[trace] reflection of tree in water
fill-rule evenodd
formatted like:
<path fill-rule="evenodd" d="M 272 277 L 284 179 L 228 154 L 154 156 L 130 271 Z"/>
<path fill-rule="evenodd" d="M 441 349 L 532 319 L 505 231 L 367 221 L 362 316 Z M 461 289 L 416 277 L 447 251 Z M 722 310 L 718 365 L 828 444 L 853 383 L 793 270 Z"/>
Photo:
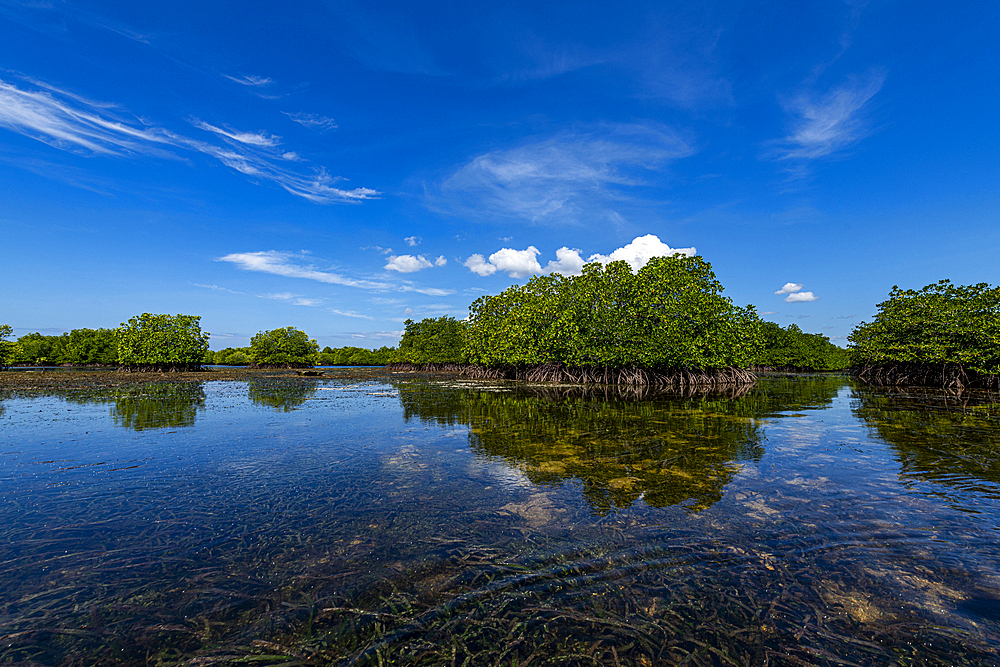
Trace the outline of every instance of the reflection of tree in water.
<path fill-rule="evenodd" d="M 315 395 L 317 389 L 314 381 L 282 378 L 278 379 L 267 379 L 248 382 L 248 396 L 255 403 L 286 412 L 293 411 Z"/>
<path fill-rule="evenodd" d="M 934 482 L 960 491 L 975 491 L 1000 499 L 1000 396 L 976 391 L 956 392 L 916 388 L 903 390 L 888 388 L 860 387 L 855 392 L 852 410 L 871 430 L 874 435 L 888 443 L 895 450 L 901 467 L 900 473 L 903 479 Z"/>
<path fill-rule="evenodd" d="M 193 426 L 199 410 L 204 410 L 205 394 L 201 385 L 193 383 L 150 383 L 114 390 L 111 414 L 116 425 L 130 428 L 140 431 L 145 429 L 171 427 L 171 428 Z"/>
<path fill-rule="evenodd" d="M 842 389 L 850 387 L 853 383 L 847 376 L 839 374 L 781 374 L 761 378 L 753 390 L 766 396 L 771 410 L 776 412 L 789 411 L 799 411 L 809 409 L 821 409 L 830 405 Z"/>
<path fill-rule="evenodd" d="M 766 409 L 766 396 L 758 393 L 732 398 L 718 394 L 669 398 L 662 395 L 650 400 L 629 400 L 606 396 L 607 388 L 596 390 L 545 388 L 542 394 L 563 393 L 557 398 L 542 397 L 525 386 L 507 391 L 487 391 L 433 387 L 413 390 L 412 386 L 402 388 L 400 395 L 406 417 L 470 425 L 469 443 L 475 452 L 502 459 L 523 472 L 534 484 L 559 485 L 572 478 L 581 480 L 584 494 L 594 512 L 605 515 L 612 507 L 626 508 L 640 498 L 650 505 L 662 507 L 684 502 L 690 511 L 700 511 L 722 498 L 723 489 L 741 469 L 741 462 L 756 461 L 763 455 L 763 431 L 755 418 Z"/>

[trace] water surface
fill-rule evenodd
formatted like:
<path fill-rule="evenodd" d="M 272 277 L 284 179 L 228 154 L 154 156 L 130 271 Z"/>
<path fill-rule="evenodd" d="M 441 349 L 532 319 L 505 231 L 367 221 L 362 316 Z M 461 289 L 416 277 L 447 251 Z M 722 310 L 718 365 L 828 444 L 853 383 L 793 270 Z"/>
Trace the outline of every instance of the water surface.
<path fill-rule="evenodd" d="M 1000 631 L 1000 438 L 997 406 L 989 395 L 875 390 L 855 387 L 844 377 L 765 377 L 750 391 L 710 395 L 670 396 L 568 387 L 456 382 L 274 379 L 246 382 L 169 383 L 68 392 L 3 394 L 0 416 L 0 665 L 238 665 L 389 664 L 996 665 Z"/>

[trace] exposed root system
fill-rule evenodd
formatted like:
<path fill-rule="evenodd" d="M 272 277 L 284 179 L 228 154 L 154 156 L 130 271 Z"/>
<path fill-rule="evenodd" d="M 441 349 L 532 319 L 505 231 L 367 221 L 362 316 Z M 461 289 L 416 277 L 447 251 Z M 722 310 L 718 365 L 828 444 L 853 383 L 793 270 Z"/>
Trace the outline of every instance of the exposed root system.
<path fill-rule="evenodd" d="M 956 364 L 894 363 L 859 366 L 851 369 L 851 373 L 865 384 L 877 386 L 923 386 L 950 389 L 977 388 L 992 389 L 1000 389 L 1000 375 L 983 375 Z"/>
<path fill-rule="evenodd" d="M 392 364 L 386 368 L 390 371 L 447 371 L 460 372 L 462 376 L 470 379 L 509 380 L 528 382 L 556 382 L 560 383 L 668 387 L 683 388 L 693 386 L 719 387 L 741 385 L 751 385 L 756 382 L 757 376 L 749 370 L 734 367 L 707 370 L 692 368 L 646 368 L 631 366 L 622 367 L 608 366 L 574 366 L 558 363 L 549 363 L 529 366 L 512 365 L 492 367 L 477 365 L 441 364 L 416 365 L 412 364 Z"/>

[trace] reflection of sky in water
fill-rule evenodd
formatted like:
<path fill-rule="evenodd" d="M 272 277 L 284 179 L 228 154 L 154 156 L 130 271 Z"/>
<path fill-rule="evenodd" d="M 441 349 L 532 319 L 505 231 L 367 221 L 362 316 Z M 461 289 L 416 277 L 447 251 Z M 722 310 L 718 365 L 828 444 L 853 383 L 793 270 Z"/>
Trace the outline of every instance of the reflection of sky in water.
<path fill-rule="evenodd" d="M 666 660 L 678 661 L 699 644 L 744 650 L 756 661 L 783 651 L 805 661 L 827 653 L 857 664 L 882 664 L 917 647 L 930 663 L 946 654 L 958 664 L 987 664 L 994 658 L 979 642 L 998 642 L 1000 515 L 993 472 L 997 441 L 989 409 L 923 413 L 905 398 L 854 390 L 841 378 L 771 378 L 735 401 L 705 397 L 609 402 L 587 395 L 536 394 L 509 386 L 478 393 L 473 383 L 374 382 L 206 383 L 194 391 L 139 392 L 121 396 L 8 398 L 0 415 L 0 557 L 0 604 L 11 610 L 0 622 L 0 634 L 21 636 L 4 655 L 56 664 L 71 651 L 101 653 L 106 634 L 87 634 L 97 618 L 135 649 L 135 664 L 169 645 L 184 654 L 249 655 L 248 640 L 285 642 L 306 653 L 350 615 L 357 636 L 375 642 L 371 617 L 397 630 L 423 617 L 410 642 L 450 646 L 446 609 L 489 614 L 478 627 L 511 630 L 530 617 L 550 618 L 548 627 L 592 637 L 604 632 L 586 618 L 616 619 L 620 639 L 657 637 Z M 32 632 L 42 621 L 80 631 L 57 642 Z M 559 648 L 558 638 L 539 628 L 522 640 Z M 319 609 L 366 609 L 369 615 L 332 610 L 308 620 L 307 599 Z M 469 629 L 465 639 L 487 652 L 497 647 Z M 969 440 L 964 451 L 941 446 L 949 437 Z M 171 415 L 157 427 L 156 396 Z M 195 628 L 166 637 L 149 627 Z M 645 664 L 633 653 L 622 664 Z"/>

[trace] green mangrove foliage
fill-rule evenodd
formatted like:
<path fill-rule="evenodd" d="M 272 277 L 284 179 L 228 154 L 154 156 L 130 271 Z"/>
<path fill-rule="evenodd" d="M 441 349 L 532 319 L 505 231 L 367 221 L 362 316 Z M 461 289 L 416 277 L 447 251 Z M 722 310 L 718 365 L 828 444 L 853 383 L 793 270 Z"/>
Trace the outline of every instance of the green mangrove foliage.
<path fill-rule="evenodd" d="M 5 340 L 13 335 L 13 331 L 11 325 L 0 325 L 0 369 L 4 369 L 9 367 L 14 364 L 21 352 L 21 348 L 18 342 Z"/>
<path fill-rule="evenodd" d="M 1000 386 L 1000 288 L 983 283 L 957 287 L 946 279 L 918 290 L 902 290 L 895 285 L 887 300 L 877 305 L 879 310 L 872 322 L 861 322 L 849 336 L 856 374 L 863 381 L 873 384 L 904 385 L 929 385 L 947 387 Z"/>
<path fill-rule="evenodd" d="M 786 329 L 775 323 L 764 321 L 760 326 L 762 347 L 756 365 L 766 369 L 824 371 L 842 370 L 850 366 L 850 352 L 831 343 L 828 337 L 818 334 L 804 333 L 797 325 L 791 324 Z"/>
<path fill-rule="evenodd" d="M 82 328 L 58 336 L 29 333 L 19 338 L 17 342 L 19 348 L 14 360 L 18 364 L 60 365 L 88 365 L 115 366 L 118 362 L 117 344 L 114 329 L 92 329 Z"/>
<path fill-rule="evenodd" d="M 399 362 L 414 364 L 459 364 L 467 362 L 463 348 L 465 344 L 467 324 L 452 317 L 441 317 L 439 318 L 426 318 L 418 322 L 409 319 L 404 322 L 405 328 L 396 357 Z"/>
<path fill-rule="evenodd" d="M 634 275 L 625 261 L 586 264 L 581 276 L 567 277 L 557 275 L 535 276 L 524 286 L 513 286 L 496 296 L 483 296 L 471 305 L 464 352 L 470 362 L 488 367 L 560 364 L 575 367 L 624 367 L 713 370 L 754 365 L 760 346 L 760 321 L 753 307 L 738 308 L 722 295 L 723 289 L 709 263 L 701 257 L 678 256 L 653 258 Z"/>
<path fill-rule="evenodd" d="M 206 363 L 210 363 L 218 365 L 237 366 L 248 366 L 251 362 L 250 351 L 249 347 L 236 348 L 232 347 L 228 347 L 214 352 L 209 351 L 206 355 Z"/>
<path fill-rule="evenodd" d="M 177 371 L 200 370 L 209 345 L 209 334 L 200 330 L 200 316 L 156 314 L 145 313 L 132 318 L 115 330 L 120 370 L 137 371 Z"/>
<path fill-rule="evenodd" d="M 258 367 L 282 368 L 309 367 L 315 365 L 319 347 L 316 341 L 311 339 L 302 331 L 290 326 L 282 328 L 260 332 L 251 338 L 250 355 L 252 365 Z"/>
<path fill-rule="evenodd" d="M 384 346 L 375 350 L 365 348 L 348 346 L 340 348 L 331 348 L 327 346 L 318 354 L 318 365 L 327 366 L 382 366 L 392 363 L 396 360 L 398 352 L 395 348 Z"/>
<path fill-rule="evenodd" d="M 764 433 L 757 416 L 768 409 L 768 398 L 758 392 L 735 398 L 719 394 L 647 401 L 630 401 L 590 397 L 585 390 L 556 400 L 545 399 L 529 389 L 510 392 L 408 388 L 399 392 L 405 418 L 469 425 L 469 444 L 476 453 L 500 460 L 517 469 L 535 484 L 558 486 L 572 479 L 580 480 L 583 494 L 595 514 L 603 515 L 615 508 L 627 508 L 640 499 L 658 508 L 682 503 L 687 511 L 698 512 L 721 499 L 725 485 L 731 482 L 745 463 L 758 461 L 764 452 Z"/>

